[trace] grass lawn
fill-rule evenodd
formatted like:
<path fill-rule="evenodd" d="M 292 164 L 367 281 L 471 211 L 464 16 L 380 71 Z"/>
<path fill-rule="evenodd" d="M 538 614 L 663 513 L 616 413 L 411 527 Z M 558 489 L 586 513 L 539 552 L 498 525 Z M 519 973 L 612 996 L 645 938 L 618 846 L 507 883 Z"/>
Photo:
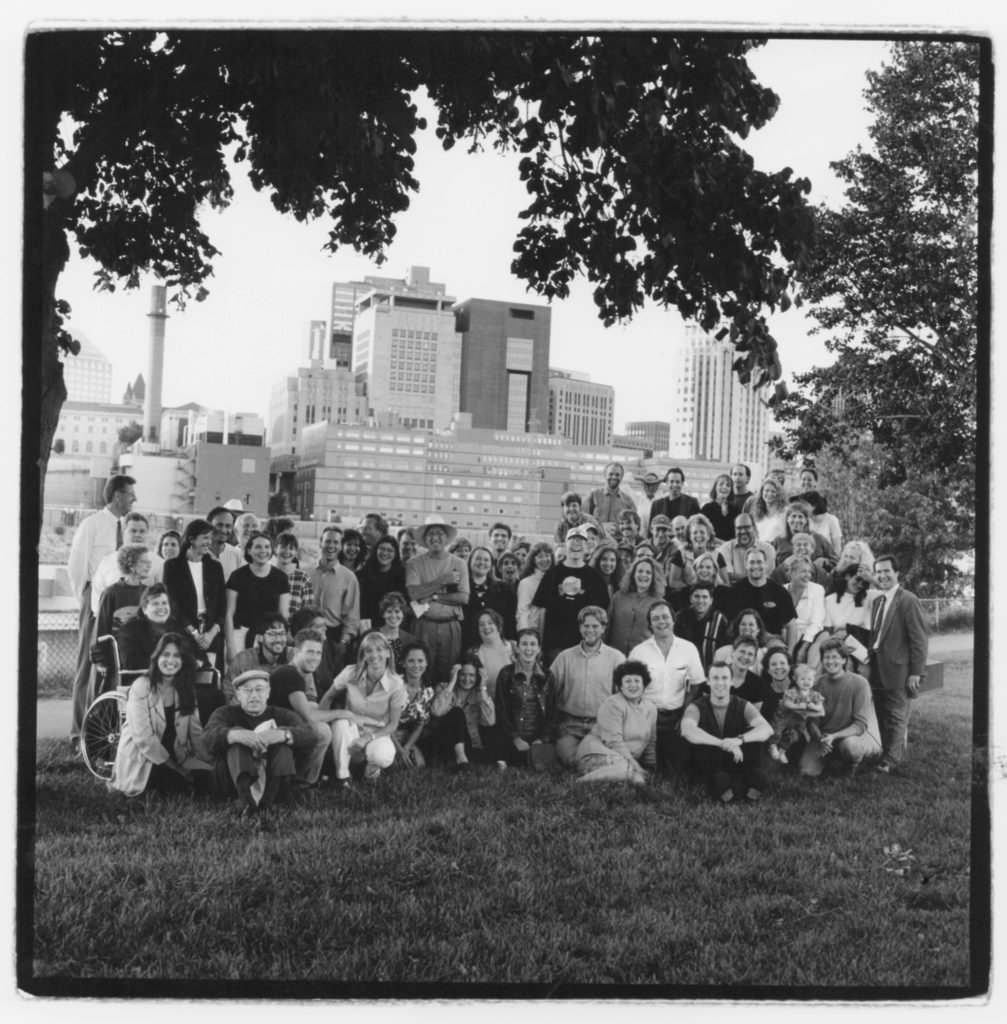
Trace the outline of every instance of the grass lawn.
<path fill-rule="evenodd" d="M 777 773 L 774 789 L 758 805 L 714 806 L 698 791 L 668 781 L 635 789 L 488 769 L 459 777 L 437 769 L 387 775 L 374 787 L 321 792 L 314 807 L 283 810 L 272 835 L 239 825 L 222 806 L 114 798 L 53 740 L 38 751 L 33 936 L 20 984 L 34 991 L 85 991 L 87 979 L 148 979 L 153 986 L 129 991 L 199 993 L 201 981 L 235 981 L 240 995 L 626 995 L 629 984 L 638 998 L 697 994 L 730 996 L 920 994 L 953 996 L 983 990 L 984 949 L 970 946 L 970 908 L 983 920 L 985 878 L 970 886 L 972 662 L 947 663 L 944 690 L 919 699 L 912 729 L 911 763 L 903 775 L 805 780 Z M 188 983 L 160 989 L 157 979 L 180 979 Z M 277 988 L 248 986 L 251 979 L 277 983 Z"/>

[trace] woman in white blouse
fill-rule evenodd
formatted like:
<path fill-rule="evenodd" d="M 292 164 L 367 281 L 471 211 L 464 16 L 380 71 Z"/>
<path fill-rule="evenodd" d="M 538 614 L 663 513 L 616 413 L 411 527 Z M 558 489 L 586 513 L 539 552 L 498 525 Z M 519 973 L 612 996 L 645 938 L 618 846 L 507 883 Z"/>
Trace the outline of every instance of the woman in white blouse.
<path fill-rule="evenodd" d="M 801 555 L 793 555 L 786 560 L 790 571 L 790 582 L 788 588 L 798 617 L 788 624 L 788 646 L 792 650 L 796 663 L 808 663 L 812 668 L 817 669 L 820 663 L 817 641 L 822 640 L 825 621 L 824 588 L 812 581 L 813 565 L 811 559 Z"/>

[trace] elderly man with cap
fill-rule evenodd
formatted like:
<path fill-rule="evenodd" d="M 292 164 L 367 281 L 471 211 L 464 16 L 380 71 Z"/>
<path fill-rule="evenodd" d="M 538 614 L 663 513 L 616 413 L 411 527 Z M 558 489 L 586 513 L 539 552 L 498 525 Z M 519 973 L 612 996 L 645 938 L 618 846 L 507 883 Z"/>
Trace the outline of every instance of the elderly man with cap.
<path fill-rule="evenodd" d="M 608 589 L 600 574 L 585 562 L 589 529 L 583 525 L 570 529 L 566 536 L 566 559 L 546 571 L 532 599 L 532 605 L 545 611 L 545 625 L 542 643 L 545 665 L 549 665 L 559 652 L 578 644 L 581 638 L 578 617 L 581 610 L 588 606 L 606 606 L 609 601 Z"/>
<path fill-rule="evenodd" d="M 315 742 L 314 728 L 293 711 L 272 706 L 268 702 L 270 691 L 269 673 L 263 669 L 252 669 L 233 679 L 237 704 L 218 708 L 211 716 L 204 730 L 205 747 L 216 757 L 215 778 L 222 793 L 237 794 L 235 809 L 243 820 L 259 815 L 261 827 L 272 829 L 268 820 L 261 817 L 272 805 L 285 799 L 295 774 L 295 752 L 309 751 Z"/>
<path fill-rule="evenodd" d="M 406 564 L 406 587 L 417 620 L 411 632 L 426 644 L 431 653 L 430 677 L 437 682 L 447 681 L 461 654 L 462 620 L 470 592 L 468 572 L 465 561 L 448 551 L 448 546 L 457 536 L 457 528 L 447 524 L 440 515 L 427 516 L 423 525 L 414 531 L 417 543 L 427 550 L 412 557 Z"/>

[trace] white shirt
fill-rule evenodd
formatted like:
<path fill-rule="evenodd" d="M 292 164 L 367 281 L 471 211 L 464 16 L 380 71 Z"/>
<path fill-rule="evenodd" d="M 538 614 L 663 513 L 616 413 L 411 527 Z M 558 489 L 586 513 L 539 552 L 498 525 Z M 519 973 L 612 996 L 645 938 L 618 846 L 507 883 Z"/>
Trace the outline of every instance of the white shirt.
<path fill-rule="evenodd" d="M 95 572 L 91 582 L 91 600 L 92 610 L 97 616 L 101 595 L 108 586 L 119 581 L 122 576 L 118 563 L 118 551 L 113 551 L 102 559 Z M 151 560 L 152 568 L 149 575 L 142 578 L 142 582 L 146 587 L 163 580 L 164 560 L 154 552 L 150 550 L 149 555 Z"/>
<path fill-rule="evenodd" d="M 675 636 L 666 658 L 656 640 L 652 637 L 634 647 L 630 652 L 628 660 L 639 660 L 648 666 L 652 681 L 646 688 L 643 697 L 654 702 L 660 710 L 675 710 L 683 706 L 689 685 L 700 685 L 706 678 L 697 647 L 690 642 Z"/>
<path fill-rule="evenodd" d="M 84 588 L 91 582 L 98 567 L 103 558 L 116 550 L 118 519 L 106 506 L 84 519 L 76 529 L 71 544 L 68 560 L 68 574 L 75 597 L 80 602 Z"/>
<path fill-rule="evenodd" d="M 206 612 L 205 598 L 203 590 L 203 564 L 201 559 L 194 561 L 186 557 L 185 560 L 191 575 L 195 588 L 195 592 L 197 596 L 197 615 L 201 615 Z"/>
<path fill-rule="evenodd" d="M 238 547 L 225 543 L 222 548 L 220 554 L 216 554 L 211 550 L 208 552 L 210 556 L 219 562 L 222 567 L 225 584 L 233 571 L 247 564 L 245 560 L 244 555 Z"/>
<path fill-rule="evenodd" d="M 809 581 L 799 601 L 795 601 L 795 607 L 797 615 L 796 628 L 801 631 L 801 640 L 811 643 L 824 627 L 825 613 L 824 603 L 825 599 L 824 586 Z"/>

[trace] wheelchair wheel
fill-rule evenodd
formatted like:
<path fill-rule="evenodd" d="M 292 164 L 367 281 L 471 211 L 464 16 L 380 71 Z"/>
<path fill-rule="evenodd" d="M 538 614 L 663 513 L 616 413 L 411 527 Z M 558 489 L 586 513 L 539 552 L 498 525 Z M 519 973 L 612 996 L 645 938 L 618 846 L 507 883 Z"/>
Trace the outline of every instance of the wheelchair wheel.
<path fill-rule="evenodd" d="M 81 729 L 81 753 L 87 767 L 98 779 L 110 780 L 126 712 L 126 698 L 124 694 L 114 691 L 102 694 L 90 705 L 84 716 Z"/>

